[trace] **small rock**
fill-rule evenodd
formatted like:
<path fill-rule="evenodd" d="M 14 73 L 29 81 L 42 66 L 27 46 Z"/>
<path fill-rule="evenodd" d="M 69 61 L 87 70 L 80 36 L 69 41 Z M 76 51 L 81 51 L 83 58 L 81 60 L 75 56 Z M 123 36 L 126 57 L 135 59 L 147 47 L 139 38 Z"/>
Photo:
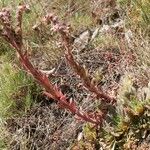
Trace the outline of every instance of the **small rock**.
<path fill-rule="evenodd" d="M 98 36 L 100 28 L 96 28 L 92 35 L 91 40 L 92 41 L 93 40 Z"/>
<path fill-rule="evenodd" d="M 83 135 L 83 133 L 81 131 L 78 135 L 77 140 L 80 141 L 82 139 Z"/>
<path fill-rule="evenodd" d="M 104 34 L 105 33 L 109 32 L 107 31 L 110 30 L 110 26 L 108 25 L 103 25 L 103 26 L 100 30 L 99 32 Z"/>
<path fill-rule="evenodd" d="M 133 37 L 132 31 L 130 30 L 129 30 L 125 32 L 125 39 L 127 40 L 128 44 L 131 44 L 132 41 L 131 41 Z"/>
<path fill-rule="evenodd" d="M 54 68 L 50 70 L 40 70 L 40 71 L 48 76 L 53 74 L 55 72 L 55 68 Z"/>
<path fill-rule="evenodd" d="M 89 30 L 87 30 L 83 32 L 79 35 L 79 37 L 75 39 L 74 44 L 75 49 L 79 50 L 80 51 L 84 49 L 87 45 L 88 44 L 91 37 L 91 31 Z"/>

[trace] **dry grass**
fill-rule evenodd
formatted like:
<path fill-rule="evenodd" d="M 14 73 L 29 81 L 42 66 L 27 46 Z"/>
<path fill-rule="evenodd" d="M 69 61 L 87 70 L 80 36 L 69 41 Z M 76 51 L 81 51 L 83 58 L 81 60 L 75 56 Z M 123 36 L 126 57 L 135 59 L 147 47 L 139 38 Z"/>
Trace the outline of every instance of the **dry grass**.
<path fill-rule="evenodd" d="M 96 3 L 96 6 L 88 1 L 83 2 L 71 0 L 70 1 L 60 0 L 55 0 L 52 2 L 45 0 L 30 1 L 31 13 L 24 15 L 23 28 L 23 39 L 24 45 L 29 53 L 29 57 L 36 68 L 43 69 L 50 69 L 55 67 L 55 71 L 53 75 L 48 78 L 53 82 L 59 84 L 63 94 L 67 94 L 67 97 L 71 97 L 75 99 L 78 105 L 84 111 L 91 113 L 93 110 L 97 112 L 101 111 L 108 112 L 102 127 L 103 128 L 92 128 L 90 124 L 77 123 L 70 114 L 65 111 L 58 109 L 56 103 L 52 99 L 48 99 L 38 94 L 38 100 L 35 105 L 30 110 L 23 112 L 23 117 L 13 117 L 10 113 L 9 118 L 0 130 L 0 148 L 15 149 L 65 149 L 69 147 L 72 149 L 84 149 L 97 150 L 101 148 L 106 149 L 131 149 L 135 150 L 142 149 L 149 149 L 149 130 L 150 126 L 149 109 L 149 78 L 150 80 L 149 71 L 149 55 L 149 14 L 149 0 L 135 0 L 133 1 L 117 0 L 116 6 L 115 10 L 111 9 L 110 13 L 93 16 L 92 12 L 95 7 L 97 12 L 102 10 L 97 10 L 97 6 L 102 4 Z M 97 27 L 101 28 L 104 24 L 98 25 L 99 21 L 111 26 L 108 32 L 101 33 L 86 45 L 86 48 L 80 51 L 72 49 L 74 58 L 80 66 L 86 66 L 87 70 L 90 75 L 90 80 L 99 88 L 106 93 L 117 97 L 117 102 L 115 107 L 108 105 L 104 105 L 82 85 L 80 79 L 82 79 L 81 74 L 76 73 L 81 76 L 79 80 L 64 59 L 65 48 L 60 47 L 59 35 L 51 31 L 51 26 L 41 25 L 41 17 L 50 11 L 55 13 L 64 21 L 68 23 L 72 26 L 71 36 L 74 38 L 79 35 L 82 30 L 89 28 L 93 32 Z M 15 58 L 14 51 L 0 38 L 1 52 L 1 62 L 3 57 L 7 63 L 11 58 L 11 66 L 20 66 L 16 60 L 12 62 L 12 58 Z M 19 94 L 20 90 L 18 85 L 13 85 L 14 76 L 15 72 L 19 73 L 11 67 L 10 73 L 7 77 L 2 71 L 0 78 L 4 77 L 8 80 L 7 84 L 3 84 L 2 88 L 9 91 L 10 95 L 13 93 L 14 86 L 17 88 L 14 95 Z M 117 11 L 119 12 L 119 19 L 124 23 L 118 27 L 113 27 L 113 20 L 111 20 L 111 12 Z M 4 1 L 0 0 L 0 7 L 5 6 L 16 8 L 19 1 Z M 29 80 L 21 77 L 17 83 L 26 86 L 30 89 L 31 85 L 25 83 Z M 40 30 L 32 30 L 35 23 Z M 109 12 L 110 5 L 104 5 L 108 7 L 105 10 Z M 2 68 L 7 68 L 3 63 Z M 2 95 L 6 94 L 1 90 Z M 6 97 L 5 102 L 9 103 Z M 5 111 L 6 106 L 2 107 Z M 20 92 L 26 95 L 24 91 Z M 30 93 L 32 98 L 34 94 Z M 16 25 L 15 21 L 12 25 Z"/>

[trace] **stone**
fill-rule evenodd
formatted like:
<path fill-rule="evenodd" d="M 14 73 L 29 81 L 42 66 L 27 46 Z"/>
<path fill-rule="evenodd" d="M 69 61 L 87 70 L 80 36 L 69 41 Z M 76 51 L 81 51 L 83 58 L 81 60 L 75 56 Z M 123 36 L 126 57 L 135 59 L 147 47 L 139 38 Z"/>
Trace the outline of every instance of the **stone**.
<path fill-rule="evenodd" d="M 89 30 L 87 30 L 83 32 L 79 35 L 79 37 L 74 40 L 74 46 L 76 50 L 80 51 L 84 49 L 88 44 L 90 39 L 91 39 L 91 31 Z"/>

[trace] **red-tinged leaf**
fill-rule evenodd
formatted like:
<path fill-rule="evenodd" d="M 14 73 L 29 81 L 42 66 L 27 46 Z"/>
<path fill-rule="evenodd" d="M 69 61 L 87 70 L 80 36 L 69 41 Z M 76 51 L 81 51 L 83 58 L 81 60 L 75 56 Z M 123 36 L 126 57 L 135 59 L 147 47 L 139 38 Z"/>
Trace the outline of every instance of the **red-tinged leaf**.
<path fill-rule="evenodd" d="M 83 121 L 83 119 L 77 115 L 75 113 L 75 116 L 74 116 L 76 120 Z"/>
<path fill-rule="evenodd" d="M 59 89 L 56 83 L 54 86 L 54 90 L 58 92 L 59 94 L 59 90 L 57 89 Z"/>
<path fill-rule="evenodd" d="M 77 109 L 76 107 L 76 103 L 75 102 L 71 97 L 70 102 L 70 106 L 75 109 Z"/>
<path fill-rule="evenodd" d="M 55 97 L 54 97 L 49 93 L 45 91 L 43 91 L 43 94 L 50 98 L 54 99 L 55 100 L 56 100 Z"/>
<path fill-rule="evenodd" d="M 63 102 L 58 101 L 57 106 L 58 104 L 58 107 L 62 109 L 66 109 L 62 103 Z"/>
<path fill-rule="evenodd" d="M 47 85 L 49 85 L 49 81 L 48 77 L 44 74 L 43 74 L 40 72 L 42 74 L 42 78 L 43 82 Z"/>
<path fill-rule="evenodd" d="M 67 103 L 66 99 L 66 95 L 61 95 L 60 100 L 61 101 L 66 101 Z"/>

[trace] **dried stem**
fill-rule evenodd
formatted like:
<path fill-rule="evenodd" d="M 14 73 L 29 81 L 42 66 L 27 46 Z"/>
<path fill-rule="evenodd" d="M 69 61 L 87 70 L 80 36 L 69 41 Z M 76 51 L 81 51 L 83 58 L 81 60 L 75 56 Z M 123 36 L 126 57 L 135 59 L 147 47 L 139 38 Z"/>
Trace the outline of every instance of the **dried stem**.
<path fill-rule="evenodd" d="M 52 14 L 48 14 L 48 16 L 47 14 L 43 20 L 47 23 L 47 24 L 52 23 L 53 28 L 52 28 L 53 30 L 58 32 L 61 35 L 62 43 L 66 51 L 65 52 L 65 56 L 69 64 L 80 78 L 82 81 L 85 87 L 91 92 L 96 94 L 97 98 L 101 99 L 103 102 L 110 103 L 115 103 L 116 101 L 117 100 L 113 97 L 110 97 L 108 94 L 104 93 L 102 89 L 97 87 L 96 85 L 91 82 L 90 76 L 87 72 L 85 68 L 80 65 L 79 64 L 74 58 L 72 52 L 73 49 L 72 38 L 70 35 L 69 25 L 68 27 L 65 23 L 61 23 L 56 16 Z"/>

